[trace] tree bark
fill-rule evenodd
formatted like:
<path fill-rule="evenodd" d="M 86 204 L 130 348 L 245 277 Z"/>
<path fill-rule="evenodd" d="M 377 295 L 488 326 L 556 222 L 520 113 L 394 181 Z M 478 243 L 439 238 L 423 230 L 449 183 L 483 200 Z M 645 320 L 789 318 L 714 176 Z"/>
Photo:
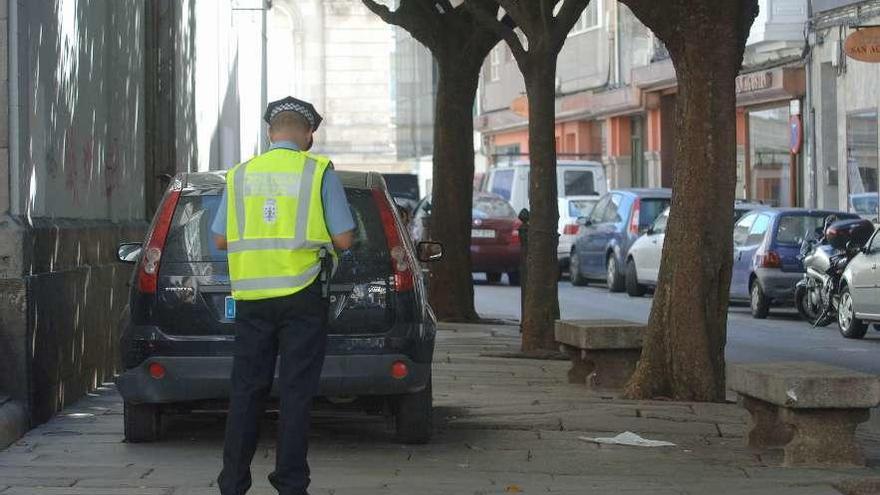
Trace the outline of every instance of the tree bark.
<path fill-rule="evenodd" d="M 732 264 L 732 234 L 736 176 L 735 97 L 735 79 L 741 66 L 745 41 L 757 10 L 756 0 L 680 0 L 667 5 L 660 15 L 650 0 L 646 4 L 636 1 L 627 2 L 633 10 L 668 46 L 677 73 L 679 96 L 675 119 L 678 129 L 672 203 L 663 252 L 660 274 L 640 363 L 624 394 L 631 398 L 671 397 L 677 400 L 723 401 L 725 397 L 725 356 L 727 313 Z"/>
<path fill-rule="evenodd" d="M 558 243 L 558 218 L 555 134 L 555 98 L 556 54 L 547 52 L 546 56 L 533 56 L 524 72 L 528 99 L 529 115 L 529 144 L 530 178 L 529 191 L 530 215 L 527 244 L 528 253 L 527 262 L 528 284 L 523 287 L 525 294 L 522 321 L 522 350 L 526 352 L 538 350 L 555 350 L 554 321 L 559 318 L 557 249 Z"/>
<path fill-rule="evenodd" d="M 432 210 L 437 213 L 431 216 L 430 234 L 433 240 L 443 243 L 445 248 L 443 260 L 431 266 L 430 301 L 435 312 L 440 319 L 448 321 L 465 321 L 478 319 L 474 306 L 474 294 L 470 254 L 474 164 L 473 135 L 474 126 L 472 109 L 478 85 L 480 67 L 482 59 L 473 64 L 462 63 L 461 58 L 450 57 L 442 59 L 438 58 L 439 76 L 436 100 L 434 130 L 433 183 Z"/>

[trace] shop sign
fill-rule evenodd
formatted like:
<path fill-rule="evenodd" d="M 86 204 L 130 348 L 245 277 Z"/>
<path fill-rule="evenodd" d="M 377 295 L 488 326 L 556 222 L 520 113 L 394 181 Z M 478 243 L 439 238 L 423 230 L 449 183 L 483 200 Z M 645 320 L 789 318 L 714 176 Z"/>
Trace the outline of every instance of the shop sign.
<path fill-rule="evenodd" d="M 762 72 L 760 73 L 751 73 L 738 76 L 735 81 L 735 89 L 737 94 L 751 92 L 768 89 L 773 86 L 773 72 Z"/>
<path fill-rule="evenodd" d="M 798 154 L 801 149 L 803 138 L 803 134 L 801 120 L 798 115 L 791 115 L 789 124 L 790 132 L 790 150 L 792 154 Z"/>
<path fill-rule="evenodd" d="M 880 27 L 869 27 L 855 31 L 846 38 L 844 45 L 844 51 L 849 57 L 862 62 L 876 63 L 880 62 Z"/>

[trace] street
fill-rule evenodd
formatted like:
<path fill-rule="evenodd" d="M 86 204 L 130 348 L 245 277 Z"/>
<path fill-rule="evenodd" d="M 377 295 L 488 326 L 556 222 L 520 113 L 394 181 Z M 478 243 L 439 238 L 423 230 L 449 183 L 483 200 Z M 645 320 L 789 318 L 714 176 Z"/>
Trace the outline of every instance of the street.
<path fill-rule="evenodd" d="M 746 305 L 734 305 L 729 309 L 728 332 L 726 355 L 729 362 L 792 361 L 817 361 L 880 375 L 880 333 L 870 329 L 864 340 L 848 340 L 840 336 L 836 323 L 827 327 L 814 329 L 801 320 L 794 309 L 773 309 L 766 320 L 753 319 Z M 594 283 L 587 287 L 575 287 L 563 280 L 559 285 L 561 317 L 565 319 L 611 318 L 647 322 L 652 301 L 652 297 L 632 298 L 623 293 L 610 294 L 602 283 Z M 520 288 L 506 285 L 489 285 L 477 277 L 476 294 L 477 309 L 482 317 L 519 320 Z"/>

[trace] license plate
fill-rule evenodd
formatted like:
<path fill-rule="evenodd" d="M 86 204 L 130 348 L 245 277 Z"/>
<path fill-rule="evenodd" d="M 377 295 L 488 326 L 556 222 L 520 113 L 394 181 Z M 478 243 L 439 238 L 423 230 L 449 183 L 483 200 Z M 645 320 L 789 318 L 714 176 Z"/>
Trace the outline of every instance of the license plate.
<path fill-rule="evenodd" d="M 230 296 L 225 296 L 225 318 L 229 320 L 234 320 L 236 316 L 236 301 Z"/>
<path fill-rule="evenodd" d="M 496 238 L 496 231 L 489 229 L 472 229 L 472 238 Z"/>

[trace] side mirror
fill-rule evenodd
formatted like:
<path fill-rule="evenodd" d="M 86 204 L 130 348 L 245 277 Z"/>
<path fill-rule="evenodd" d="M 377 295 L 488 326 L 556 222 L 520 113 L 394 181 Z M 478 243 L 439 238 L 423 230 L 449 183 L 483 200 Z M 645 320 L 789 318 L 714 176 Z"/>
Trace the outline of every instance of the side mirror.
<path fill-rule="evenodd" d="M 129 242 L 125 243 L 119 243 L 117 251 L 117 258 L 120 262 L 132 264 L 136 262 L 142 251 L 142 243 L 136 243 Z"/>
<path fill-rule="evenodd" d="M 439 261 L 443 256 L 443 244 L 436 242 L 424 241 L 417 244 L 417 256 L 420 262 L 432 262 Z"/>

